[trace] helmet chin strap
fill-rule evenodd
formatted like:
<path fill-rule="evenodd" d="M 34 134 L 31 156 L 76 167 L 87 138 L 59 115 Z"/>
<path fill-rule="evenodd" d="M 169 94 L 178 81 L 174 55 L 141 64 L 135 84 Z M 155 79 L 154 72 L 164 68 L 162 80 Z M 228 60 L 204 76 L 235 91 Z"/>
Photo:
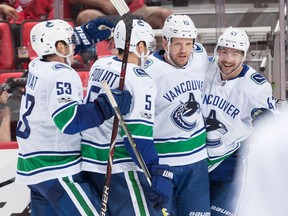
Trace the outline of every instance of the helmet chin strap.
<path fill-rule="evenodd" d="M 70 67 L 72 63 L 71 62 L 70 58 L 69 58 L 73 53 L 73 49 L 72 45 L 69 45 L 69 51 L 70 49 L 69 54 L 65 55 L 63 55 L 56 50 L 55 51 L 56 55 L 57 55 L 66 59 L 66 62 Z"/>
<path fill-rule="evenodd" d="M 144 68 L 145 61 L 145 57 L 146 58 L 149 56 L 150 52 L 148 49 L 146 54 L 143 53 L 145 52 L 143 52 L 140 54 L 138 53 L 136 49 L 134 49 L 133 52 L 140 60 L 141 64 L 140 62 L 140 67 L 143 68 Z"/>

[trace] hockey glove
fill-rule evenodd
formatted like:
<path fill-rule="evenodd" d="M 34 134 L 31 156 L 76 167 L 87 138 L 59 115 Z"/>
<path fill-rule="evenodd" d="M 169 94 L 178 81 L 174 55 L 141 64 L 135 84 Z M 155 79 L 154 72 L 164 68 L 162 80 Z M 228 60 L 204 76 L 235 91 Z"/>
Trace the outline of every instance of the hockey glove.
<path fill-rule="evenodd" d="M 122 91 L 118 89 L 114 89 L 112 90 L 111 90 L 114 97 L 117 103 L 118 107 L 120 111 L 123 115 L 127 114 L 130 110 L 131 103 L 132 97 L 129 91 L 125 90 Z M 115 113 L 113 108 L 111 105 L 107 95 L 104 93 L 103 93 L 99 95 L 97 101 L 101 108 L 104 114 L 106 120 L 110 118 L 115 115 Z"/>
<path fill-rule="evenodd" d="M 162 165 L 157 164 L 153 165 L 148 168 L 152 178 L 152 187 L 148 187 L 146 190 L 147 194 L 147 198 L 153 203 L 153 207 L 157 210 L 161 210 L 165 205 L 168 201 L 168 200 L 172 198 L 173 192 L 173 173 L 171 170 L 169 165 Z"/>
<path fill-rule="evenodd" d="M 114 28 L 114 24 L 111 22 L 107 20 L 99 18 L 98 19 L 96 18 L 83 25 L 74 28 L 74 34 L 73 39 L 72 39 L 75 46 L 74 53 L 75 55 L 80 50 L 85 50 L 91 46 L 91 45 L 99 42 L 106 39 L 110 38 L 112 35 L 112 29 Z"/>

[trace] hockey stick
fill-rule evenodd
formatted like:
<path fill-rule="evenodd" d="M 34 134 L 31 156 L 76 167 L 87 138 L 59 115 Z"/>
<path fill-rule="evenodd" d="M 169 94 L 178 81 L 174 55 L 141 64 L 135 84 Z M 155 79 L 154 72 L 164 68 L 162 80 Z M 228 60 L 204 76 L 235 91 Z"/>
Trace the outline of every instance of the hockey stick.
<path fill-rule="evenodd" d="M 133 138 L 129 130 L 126 125 L 125 121 L 120 111 L 113 95 L 106 81 L 104 80 L 102 83 L 103 88 L 105 91 L 111 104 L 120 123 L 127 137 L 135 155 L 146 178 L 149 185 L 150 186 L 152 186 L 151 180 L 151 176 L 147 167 L 144 161 L 142 156 L 137 147 L 136 143 Z M 165 208 L 162 208 L 162 212 L 163 216 L 168 216 L 169 214 Z"/>
<path fill-rule="evenodd" d="M 15 181 L 15 177 L 12 178 L 7 180 L 0 183 L 0 188 L 8 185 L 14 182 Z"/>
<path fill-rule="evenodd" d="M 110 0 L 118 12 L 122 17 L 126 27 L 126 32 L 125 45 L 124 49 L 122 62 L 121 69 L 119 85 L 119 89 L 123 90 L 126 72 L 128 57 L 130 44 L 130 40 L 132 28 L 132 23 L 133 21 L 131 17 L 131 14 L 127 5 L 125 1 L 123 0 Z M 117 134 L 119 121 L 117 117 L 114 117 L 111 139 L 110 143 L 111 143 L 109 151 L 109 154 L 107 166 L 105 180 L 101 202 L 101 205 L 100 216 L 105 216 L 107 209 L 107 205 L 108 201 L 110 184 L 111 178 L 113 161 L 115 146 L 116 142 L 115 142 Z"/>

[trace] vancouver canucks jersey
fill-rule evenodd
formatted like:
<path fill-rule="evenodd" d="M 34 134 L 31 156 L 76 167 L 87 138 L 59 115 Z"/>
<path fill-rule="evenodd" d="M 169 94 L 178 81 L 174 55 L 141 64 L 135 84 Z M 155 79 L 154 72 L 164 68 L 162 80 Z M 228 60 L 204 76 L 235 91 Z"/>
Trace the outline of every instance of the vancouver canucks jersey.
<path fill-rule="evenodd" d="M 158 157 L 154 146 L 153 139 L 154 108 L 155 104 L 156 88 L 155 84 L 145 71 L 137 65 L 129 63 L 127 65 L 124 88 L 130 92 L 133 98 L 130 112 L 124 116 L 125 122 L 133 137 L 137 147 L 143 158 L 146 164 L 153 163 L 158 163 Z M 111 118 L 98 127 L 84 131 L 82 135 L 81 147 L 82 151 L 83 165 L 82 163 L 83 170 L 95 172 L 106 173 L 106 170 L 114 118 Z M 90 71 L 87 94 L 85 102 L 94 101 L 103 91 L 101 81 L 106 80 L 111 89 L 118 88 L 122 62 L 116 57 L 111 56 L 97 60 L 93 65 Z M 134 160 L 130 157 L 132 150 L 127 138 L 119 126 L 117 135 L 113 162 L 113 173 L 138 169 Z"/>
<path fill-rule="evenodd" d="M 178 68 L 165 62 L 159 51 L 151 55 L 146 63 L 145 69 L 157 84 L 157 92 L 154 131 L 154 140 L 159 157 L 160 163 L 175 166 L 179 166 L 194 163 L 207 158 L 207 154 L 205 146 L 206 140 L 206 132 L 201 110 L 203 84 L 204 80 L 205 72 L 207 65 L 207 55 L 206 51 L 201 45 L 197 43 L 191 56 L 187 64 L 182 68 Z"/>
<path fill-rule="evenodd" d="M 249 66 L 243 63 L 243 68 L 239 75 L 231 80 L 223 81 L 217 65 L 213 62 L 211 62 L 206 78 L 205 93 L 203 100 L 203 106 L 202 110 L 207 124 L 207 146 L 210 163 L 210 165 L 217 164 L 237 150 L 240 146 L 242 141 L 248 138 L 252 131 L 252 126 L 253 116 L 266 109 L 270 109 L 272 112 L 275 108 L 275 102 L 272 94 L 272 90 L 271 86 L 264 77 Z"/>
<path fill-rule="evenodd" d="M 17 139 L 19 147 L 16 181 L 26 184 L 35 184 L 47 180 L 57 178 L 74 174 L 80 171 L 80 163 L 81 159 L 80 154 L 80 134 L 70 135 L 62 133 L 73 117 L 75 113 L 75 108 L 76 104 L 80 103 L 83 96 L 83 90 L 81 81 L 77 72 L 67 65 L 57 62 L 44 62 L 37 58 L 32 61 L 29 65 L 29 71 L 25 93 L 22 98 L 20 109 L 20 117 L 17 128 Z"/>

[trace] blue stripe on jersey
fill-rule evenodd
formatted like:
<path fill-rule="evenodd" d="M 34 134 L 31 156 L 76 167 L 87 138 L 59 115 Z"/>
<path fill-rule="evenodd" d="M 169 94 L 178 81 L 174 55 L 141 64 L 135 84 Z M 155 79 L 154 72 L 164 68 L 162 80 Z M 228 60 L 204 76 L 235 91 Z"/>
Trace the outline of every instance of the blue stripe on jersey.
<path fill-rule="evenodd" d="M 102 162 L 98 160 L 97 161 L 92 159 L 84 158 L 82 158 L 83 163 L 84 162 L 87 162 L 92 164 L 101 165 L 105 165 L 105 166 L 109 163 L 106 161 L 102 161 Z M 128 158 L 124 159 L 113 159 L 113 164 L 116 164 L 114 165 L 124 163 L 133 162 L 132 158 L 130 159 L 131 158 L 127 159 Z"/>
<path fill-rule="evenodd" d="M 42 154 L 46 156 L 51 154 L 52 155 L 77 155 L 81 153 L 80 149 L 79 151 L 41 151 L 33 152 L 25 154 L 19 153 L 18 156 L 23 157 L 27 157 L 35 155 L 42 155 Z"/>
<path fill-rule="evenodd" d="M 129 120 L 131 119 L 125 119 L 125 122 L 128 123 L 143 123 L 148 125 L 152 125 L 153 126 L 154 125 L 153 122 L 144 120 L 142 119 L 135 119 Z"/>

